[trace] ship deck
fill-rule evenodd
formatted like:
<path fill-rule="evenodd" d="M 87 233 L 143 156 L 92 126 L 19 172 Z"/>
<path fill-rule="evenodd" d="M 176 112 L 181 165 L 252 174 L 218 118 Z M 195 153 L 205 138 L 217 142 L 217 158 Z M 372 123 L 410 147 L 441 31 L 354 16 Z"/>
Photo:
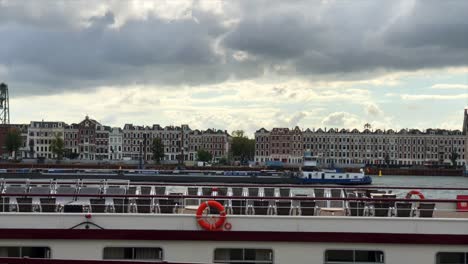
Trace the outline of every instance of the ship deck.
<path fill-rule="evenodd" d="M 44 259 L 0 258 L 0 263 L 94 263 L 111 263 L 104 258 L 105 248 L 156 248 L 164 253 L 158 258 L 169 263 L 234 263 L 214 261 L 216 250 L 232 249 L 237 250 L 245 248 L 271 251 L 270 261 L 249 263 L 322 263 L 329 250 L 376 250 L 385 257 L 385 263 L 432 263 L 440 252 L 465 252 L 468 241 L 467 212 L 460 211 L 459 206 L 468 203 L 468 199 L 443 199 L 431 196 L 431 191 L 447 191 L 464 194 L 468 188 L 451 188 L 360 186 L 336 186 L 232 184 L 194 183 L 181 184 L 171 183 L 140 182 L 134 183 L 122 180 L 106 180 L 2 179 L 0 183 L 0 247 L 9 248 L 20 246 L 46 248 L 51 254 Z M 407 198 L 405 194 L 416 189 L 427 197 L 414 196 Z M 198 208 L 214 201 L 223 208 L 210 206 L 205 211 Z"/>
<path fill-rule="evenodd" d="M 425 191 L 449 191 L 462 194 L 468 192 L 468 188 L 407 187 L 363 186 L 343 186 L 331 185 L 325 186 L 280 184 L 282 185 L 199 183 L 173 183 L 133 182 L 126 180 L 102 179 L 59 179 L 1 179 L 0 184 L 0 213 L 82 213 L 105 214 L 121 213 L 142 214 L 194 214 L 200 205 L 209 200 L 216 200 L 223 206 L 228 215 L 246 215 L 250 216 L 261 215 L 269 217 L 286 216 L 298 217 L 307 216 L 385 217 L 396 218 L 404 217 L 411 218 L 468 218 L 467 196 L 454 197 L 450 199 L 443 199 L 432 197 L 405 196 L 405 193 L 416 190 L 421 194 Z"/>

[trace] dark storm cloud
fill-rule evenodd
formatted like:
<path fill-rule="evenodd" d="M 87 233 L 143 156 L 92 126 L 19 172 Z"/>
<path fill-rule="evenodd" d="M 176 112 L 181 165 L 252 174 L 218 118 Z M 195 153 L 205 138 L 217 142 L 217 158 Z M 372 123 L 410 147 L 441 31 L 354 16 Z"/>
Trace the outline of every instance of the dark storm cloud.
<path fill-rule="evenodd" d="M 214 37 L 225 30 L 216 19 L 206 13 L 196 12 L 197 19 L 184 19 L 169 21 L 153 16 L 143 20 L 131 20 L 118 28 L 111 28 L 115 21 L 113 12 L 108 12 L 102 16 L 94 16 L 89 19 L 89 26 L 84 28 L 52 28 L 25 23 L 10 23 L 5 26 L 0 26 L 0 34 L 9 38 L 2 39 L 0 50 L 0 63 L 8 67 L 8 74 L 5 78 L 13 83 L 20 83 L 22 87 L 29 87 L 18 93 L 42 93 L 57 90 L 91 87 L 97 85 L 124 85 L 130 83 L 151 83 L 156 82 L 179 83 L 195 83 L 224 80 L 228 75 L 217 77 L 210 68 L 220 63 L 220 57 L 214 53 L 213 46 Z"/>
<path fill-rule="evenodd" d="M 225 2 L 225 13 L 219 14 L 201 9 L 195 5 L 189 11 L 192 16 L 176 19 L 164 19 L 154 14 L 127 20 L 121 25 L 116 26 L 118 11 L 110 8 L 101 15 L 93 15 L 84 20 L 71 11 L 86 7 L 90 2 L 65 2 L 55 5 L 45 6 L 33 1 L 0 2 L 0 80 L 22 89 L 17 94 L 45 94 L 77 89 L 91 88 L 102 85 L 123 86 L 130 84 L 194 85 L 223 82 L 228 79 L 251 79 L 269 72 L 293 77 L 298 75 L 318 79 L 332 77 L 361 79 L 383 72 L 468 65 L 468 22 L 465 13 L 468 8 L 468 1 L 416 1 L 414 5 L 412 1 L 257 1 Z M 240 51 L 247 53 L 246 59 L 237 59 L 233 55 Z M 66 8 L 70 3 L 77 6 Z M 38 7 L 42 13 L 38 16 Z"/>
<path fill-rule="evenodd" d="M 244 20 L 225 38 L 225 45 L 234 50 L 241 50 L 259 56 L 266 61 L 271 60 L 278 62 L 286 60 L 293 65 L 296 74 L 312 75 L 329 74 L 334 75 L 344 73 L 355 75 L 359 72 L 412 70 L 450 66 L 461 66 L 468 65 L 468 20 L 465 13 L 468 8 L 468 1 L 420 1 L 411 6 L 411 1 L 379 1 L 333 1 L 320 7 L 301 1 L 292 10 L 266 3 L 261 14 L 245 12 Z"/>
<path fill-rule="evenodd" d="M 462 49 L 466 50 L 468 46 L 468 20 L 466 16 L 468 8 L 468 1 L 446 1 L 442 2 L 430 1 L 426 2 L 422 1 L 416 4 L 410 16 L 396 22 L 394 26 L 390 29 L 386 38 L 391 44 L 409 48 L 415 48 L 425 46 L 435 46 L 450 49 Z"/>

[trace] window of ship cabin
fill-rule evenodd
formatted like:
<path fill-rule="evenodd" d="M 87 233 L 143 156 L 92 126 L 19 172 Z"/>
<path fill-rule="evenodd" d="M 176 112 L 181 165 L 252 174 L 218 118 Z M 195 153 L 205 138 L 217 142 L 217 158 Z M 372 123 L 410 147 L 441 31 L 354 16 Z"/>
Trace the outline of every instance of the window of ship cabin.
<path fill-rule="evenodd" d="M 214 263 L 238 263 L 261 264 L 273 264 L 273 251 L 270 249 L 255 249 L 233 248 L 217 248 L 214 252 Z"/>
<path fill-rule="evenodd" d="M 103 259 L 124 260 L 162 260 L 163 253 L 161 248 L 143 247 L 105 247 L 103 254 Z"/>
<path fill-rule="evenodd" d="M 0 257 L 21 258 L 26 258 L 24 257 L 33 258 L 50 258 L 50 248 L 48 247 L 0 247 Z"/>
<path fill-rule="evenodd" d="M 353 250 L 326 250 L 325 253 L 325 264 L 353 263 L 364 263 L 368 264 L 373 263 L 384 263 L 384 253 L 381 251 L 354 250 Z"/>
<path fill-rule="evenodd" d="M 436 264 L 467 264 L 468 262 L 468 253 L 462 252 L 438 252 L 436 256 Z"/>

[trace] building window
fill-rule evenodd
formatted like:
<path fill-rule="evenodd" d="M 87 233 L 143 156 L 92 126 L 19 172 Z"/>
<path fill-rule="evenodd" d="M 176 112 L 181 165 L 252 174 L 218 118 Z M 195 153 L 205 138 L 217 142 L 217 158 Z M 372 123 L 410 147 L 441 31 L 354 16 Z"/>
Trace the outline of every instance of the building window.
<path fill-rule="evenodd" d="M 325 253 L 325 264 L 346 263 L 384 263 L 384 253 L 381 251 L 354 250 L 327 250 Z"/>
<path fill-rule="evenodd" d="M 214 263 L 238 263 L 261 264 L 273 264 L 273 251 L 270 249 L 254 249 L 234 248 L 236 249 L 228 248 L 217 248 L 214 252 Z"/>
<path fill-rule="evenodd" d="M 163 253 L 161 248 L 155 248 L 143 247 L 139 248 L 129 247 L 105 247 L 103 254 L 103 259 L 126 260 L 162 260 Z"/>
<path fill-rule="evenodd" d="M 27 257 L 30 258 L 50 258 L 50 248 L 48 247 L 0 247 L 0 257 L 5 257 L 16 258 L 14 257 L 23 258 Z"/>
<path fill-rule="evenodd" d="M 468 262 L 468 253 L 464 252 L 438 252 L 436 256 L 436 264 L 467 264 Z"/>

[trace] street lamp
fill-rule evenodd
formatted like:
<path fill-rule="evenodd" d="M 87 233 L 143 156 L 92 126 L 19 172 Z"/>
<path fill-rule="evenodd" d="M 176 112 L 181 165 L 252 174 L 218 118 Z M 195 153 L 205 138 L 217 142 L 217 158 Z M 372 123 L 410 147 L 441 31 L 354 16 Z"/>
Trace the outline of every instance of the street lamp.
<path fill-rule="evenodd" d="M 139 169 L 143 169 L 143 153 L 142 155 L 143 149 L 143 140 L 141 140 L 139 141 L 140 145 L 139 161 Z"/>
<path fill-rule="evenodd" d="M 146 155 L 146 143 L 147 135 L 145 134 L 143 134 L 143 140 L 141 140 L 139 141 L 140 145 L 139 162 L 139 169 L 144 169 L 144 163 L 143 148 L 145 148 L 144 154 Z"/>

